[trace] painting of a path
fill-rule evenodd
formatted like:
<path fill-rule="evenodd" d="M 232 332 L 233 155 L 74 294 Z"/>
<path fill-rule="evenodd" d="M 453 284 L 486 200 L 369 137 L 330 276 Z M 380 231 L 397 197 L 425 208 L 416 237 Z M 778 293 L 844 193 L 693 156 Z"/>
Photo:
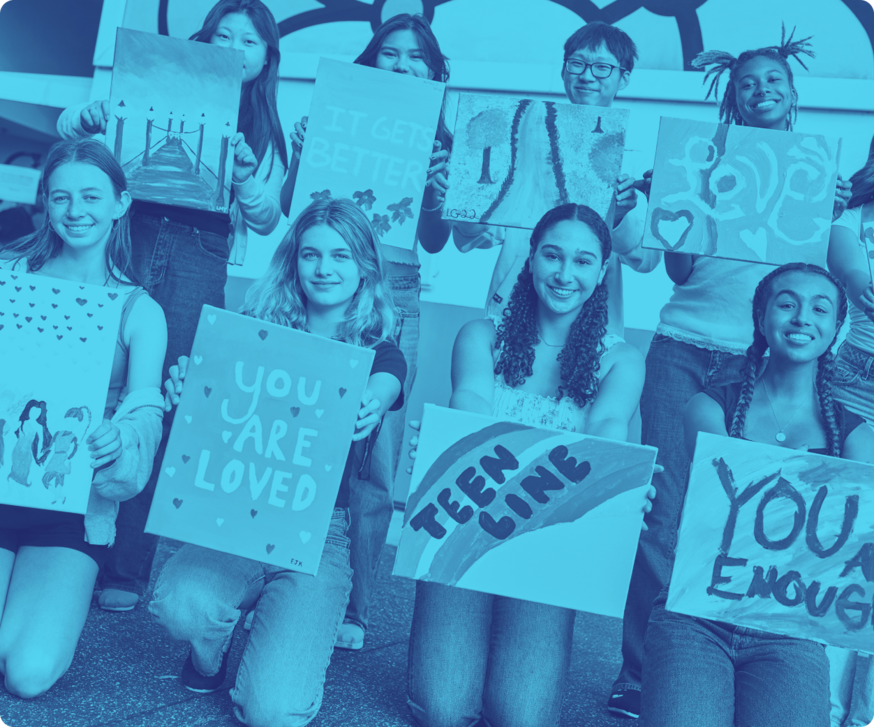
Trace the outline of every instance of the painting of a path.
<path fill-rule="evenodd" d="M 107 142 L 124 169 L 134 199 L 226 213 L 229 208 L 233 151 L 228 142 L 235 132 L 242 80 L 242 52 L 202 43 L 119 28 L 110 100 L 110 119 L 107 130 Z"/>
<path fill-rule="evenodd" d="M 606 219 L 610 215 L 614 183 L 620 172 L 628 111 L 462 93 L 459 102 L 451 167 L 451 184 L 444 209 L 444 217 L 511 227 L 531 229 L 545 212 L 558 205 L 570 202 L 585 204 L 593 208 Z"/>

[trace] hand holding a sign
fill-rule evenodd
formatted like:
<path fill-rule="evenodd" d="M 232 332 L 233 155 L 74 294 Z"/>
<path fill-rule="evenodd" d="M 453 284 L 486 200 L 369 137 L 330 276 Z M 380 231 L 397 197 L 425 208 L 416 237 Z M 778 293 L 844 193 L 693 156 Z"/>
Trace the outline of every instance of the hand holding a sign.
<path fill-rule="evenodd" d="M 354 442 L 363 440 L 367 438 L 378 424 L 382 416 L 380 400 L 376 399 L 370 389 L 366 389 L 362 397 L 362 406 L 359 412 L 356 424 L 356 431 L 353 435 L 352 440 Z"/>
<path fill-rule="evenodd" d="M 165 387 L 166 391 L 164 409 L 166 412 L 170 412 L 174 406 L 178 405 L 179 401 L 179 396 L 182 392 L 183 385 L 183 381 L 185 377 L 190 359 L 186 356 L 180 356 L 178 360 L 178 365 L 171 366 L 169 369 L 170 378 L 165 383 Z"/>
<path fill-rule="evenodd" d="M 635 180 L 633 183 L 634 188 L 640 191 L 649 199 L 650 192 L 652 184 L 653 170 L 645 171 L 641 180 Z"/>
<path fill-rule="evenodd" d="M 635 188 L 635 180 L 627 174 L 621 174 L 617 179 L 615 192 L 616 204 L 614 222 L 614 227 L 618 226 L 622 221 L 627 213 L 634 209 L 637 204 L 637 198 Z"/>
<path fill-rule="evenodd" d="M 304 116 L 299 123 L 295 123 L 293 132 L 289 134 L 292 145 L 292 150 L 295 157 L 300 158 L 305 139 L 305 135 L 308 117 Z"/>
<path fill-rule="evenodd" d="M 232 179 L 235 184 L 239 184 L 245 182 L 256 170 L 258 165 L 258 161 L 251 148 L 246 142 L 243 132 L 238 132 L 231 138 L 230 143 L 234 148 L 234 164 L 233 168 Z"/>
<path fill-rule="evenodd" d="M 87 439 L 90 455 L 92 459 L 91 467 L 95 469 L 113 463 L 122 453 L 122 444 L 120 431 L 117 426 L 109 420 L 104 420 L 92 434 Z"/>
<path fill-rule="evenodd" d="M 848 180 L 844 180 L 838 173 L 833 216 L 833 221 L 838 219 L 847 207 L 852 195 L 852 183 Z"/>
<path fill-rule="evenodd" d="M 90 134 L 106 133 L 107 123 L 109 119 L 109 100 L 101 100 L 92 103 L 84 108 L 80 115 L 81 124 L 84 131 Z"/>
<path fill-rule="evenodd" d="M 433 206 L 441 207 L 445 201 L 445 195 L 449 188 L 448 179 L 448 163 L 450 154 L 448 150 L 442 149 L 440 141 L 434 140 L 434 152 L 431 156 L 431 163 L 427 173 L 426 190 L 425 208 Z"/>

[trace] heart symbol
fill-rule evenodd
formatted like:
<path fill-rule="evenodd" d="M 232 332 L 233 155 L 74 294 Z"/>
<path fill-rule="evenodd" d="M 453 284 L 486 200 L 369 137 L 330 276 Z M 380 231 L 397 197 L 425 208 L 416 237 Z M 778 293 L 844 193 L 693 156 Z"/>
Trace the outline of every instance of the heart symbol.
<path fill-rule="evenodd" d="M 215 323 L 216 318 L 215 314 L 210 314 L 206 317 L 211 325 Z"/>
<path fill-rule="evenodd" d="M 298 407 L 291 407 L 290 409 L 292 416 L 296 418 L 299 414 L 300 412 L 300 408 Z"/>
<path fill-rule="evenodd" d="M 29 307 L 33 308 L 35 307 L 35 303 L 29 303 Z"/>
<path fill-rule="evenodd" d="M 87 313 L 87 317 L 93 317 L 93 313 L 89 313 L 91 312 Z"/>
<path fill-rule="evenodd" d="M 184 418 L 186 422 L 190 424 L 192 420 L 192 417 L 189 415 L 185 415 Z"/>
<path fill-rule="evenodd" d="M 33 320 L 32 317 L 28 316 L 26 317 L 25 318 L 26 322 L 31 322 Z"/>
<path fill-rule="evenodd" d="M 81 336 L 79 340 L 83 342 L 83 343 L 86 342 L 86 338 Z"/>
<path fill-rule="evenodd" d="M 220 526 L 223 524 L 224 520 L 223 518 L 217 518 L 216 521 L 218 526 Z"/>
<path fill-rule="evenodd" d="M 58 326 L 57 325 L 53 325 L 53 329 L 57 330 L 58 328 Z"/>
<path fill-rule="evenodd" d="M 20 292 L 22 289 L 23 288 L 19 286 L 15 286 L 15 288 L 16 292 Z"/>
<path fill-rule="evenodd" d="M 20 314 L 18 313 L 13 313 L 14 318 L 18 318 Z"/>
<path fill-rule="evenodd" d="M 258 513 L 258 511 L 253 509 L 249 511 L 251 516 L 254 519 Z"/>
<path fill-rule="evenodd" d="M 72 327 L 71 326 L 67 326 L 67 330 L 70 331 L 72 330 Z"/>
<path fill-rule="evenodd" d="M 206 386 L 204 386 L 204 392 L 206 397 L 209 397 L 211 393 L 212 389 L 210 387 Z"/>
<path fill-rule="evenodd" d="M 326 473 L 327 472 L 330 472 L 332 468 L 332 465 L 328 464 L 326 464 L 324 465 Z"/>
<path fill-rule="evenodd" d="M 339 395 L 341 399 L 342 399 L 345 394 L 346 392 L 347 394 L 347 389 L 341 387 L 340 389 L 339 387 Z"/>
<path fill-rule="evenodd" d="M 32 285 L 29 286 L 29 287 L 31 291 L 34 291 L 36 288 L 36 286 Z"/>
<path fill-rule="evenodd" d="M 176 469 L 175 467 L 167 467 L 166 469 L 165 467 L 165 472 L 169 477 L 173 477 L 175 475 Z"/>
<path fill-rule="evenodd" d="M 58 336 L 57 334 L 57 339 L 60 340 L 64 337 L 63 336 L 59 334 Z"/>
<path fill-rule="evenodd" d="M 358 363 L 359 363 L 358 360 L 350 360 L 350 366 L 353 368 L 357 367 Z"/>
<path fill-rule="evenodd" d="M 196 354 L 193 358 L 195 364 L 197 365 L 201 364 L 203 359 L 201 356 L 196 356 Z"/>
<path fill-rule="evenodd" d="M 5 285 L 6 283 L 6 281 L 0 280 L 0 286 Z"/>
<path fill-rule="evenodd" d="M 311 538 L 311 532 L 301 531 L 299 534 L 300 538 L 305 545 Z"/>
<path fill-rule="evenodd" d="M 102 331 L 103 330 L 103 326 L 99 325 L 97 326 L 98 330 Z"/>
<path fill-rule="evenodd" d="M 42 333 L 43 331 L 44 333 L 44 329 L 39 327 L 38 328 L 38 332 Z"/>
<path fill-rule="evenodd" d="M 174 498 L 173 501 L 173 505 L 178 509 L 180 508 L 183 502 L 182 500 L 178 498 Z"/>
<path fill-rule="evenodd" d="M 322 418 L 321 417 L 324 412 L 324 410 L 322 409 L 318 409 L 314 411 L 316 412 L 315 413 L 318 418 Z"/>
<path fill-rule="evenodd" d="M 18 329 L 21 329 L 22 328 L 22 324 L 16 324 Z"/>
<path fill-rule="evenodd" d="M 222 432 L 222 438 L 225 443 L 227 443 L 232 435 L 232 432 L 226 430 Z"/>
<path fill-rule="evenodd" d="M 64 316 L 65 320 L 69 320 L 70 318 L 70 316 L 68 315 L 66 315 Z"/>
<path fill-rule="evenodd" d="M 184 454 L 181 456 L 182 462 L 188 464 L 186 463 L 190 460 L 190 456 Z"/>
<path fill-rule="evenodd" d="M 258 334 L 262 341 L 265 340 L 269 333 L 265 330 L 260 330 Z"/>
<path fill-rule="evenodd" d="M 80 298 L 76 298 L 76 302 L 81 306 L 83 306 L 87 304 L 87 300 L 85 299 Z"/>
<path fill-rule="evenodd" d="M 267 544 L 266 546 L 266 550 L 267 554 L 271 554 L 274 549 L 275 549 L 275 545 L 271 544 Z"/>
<path fill-rule="evenodd" d="M 109 294 L 108 292 L 108 296 L 110 300 L 114 300 L 119 296 L 117 295 L 119 294 L 110 292 Z"/>
<path fill-rule="evenodd" d="M 103 306 L 104 308 L 103 304 L 99 303 L 98 302 L 98 307 L 102 308 Z"/>
<path fill-rule="evenodd" d="M 653 211 L 650 225 L 653 236 L 668 250 L 677 250 L 684 245 L 693 225 L 693 214 L 687 210 L 681 210 L 674 212 L 661 208 L 657 208 Z M 676 240 L 675 244 L 671 244 L 670 240 Z"/>
<path fill-rule="evenodd" d="M 52 292 L 57 295 L 58 294 L 62 291 L 58 290 L 60 289 L 52 288 Z"/>
<path fill-rule="evenodd" d="M 58 306 L 58 304 L 55 304 L 53 303 L 51 304 L 52 308 L 56 309 Z"/>
<path fill-rule="evenodd" d="M 47 316 L 43 316 L 45 315 L 39 317 L 44 321 L 48 320 L 47 319 Z"/>

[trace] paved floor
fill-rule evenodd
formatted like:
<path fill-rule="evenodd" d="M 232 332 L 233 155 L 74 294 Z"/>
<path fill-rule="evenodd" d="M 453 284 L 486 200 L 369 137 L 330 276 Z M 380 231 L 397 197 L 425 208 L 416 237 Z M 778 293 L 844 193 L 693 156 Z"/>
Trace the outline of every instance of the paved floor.
<path fill-rule="evenodd" d="M 105 612 L 93 606 L 71 669 L 47 695 L 29 702 L 12 697 L 0 688 L 0 718 L 11 727 L 232 727 L 239 724 L 233 716 L 229 695 L 247 634 L 239 627 L 231 654 L 228 679 L 223 690 L 203 696 L 184 690 L 177 678 L 188 647 L 170 639 L 143 608 L 122 615 Z M 405 701 L 407 647 L 414 595 L 414 582 L 390 576 L 394 552 L 391 535 L 380 570 L 379 600 L 373 611 L 371 631 L 365 648 L 358 652 L 336 651 L 328 669 L 324 702 L 313 727 L 410 727 Z M 577 618 L 572 663 L 561 725 L 593 727 L 623 727 L 632 723 L 611 717 L 602 707 L 619 666 L 620 620 L 581 614 Z M 162 540 L 153 575 L 179 544 Z"/>

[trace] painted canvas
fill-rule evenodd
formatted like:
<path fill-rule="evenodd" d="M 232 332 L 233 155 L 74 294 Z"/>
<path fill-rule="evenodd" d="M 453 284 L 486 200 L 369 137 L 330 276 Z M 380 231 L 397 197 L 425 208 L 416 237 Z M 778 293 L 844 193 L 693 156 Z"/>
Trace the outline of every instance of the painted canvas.
<path fill-rule="evenodd" d="M 800 261 L 825 266 L 837 179 L 840 140 L 823 136 L 662 117 L 660 125 L 643 246 L 655 249 L 776 265 Z"/>
<path fill-rule="evenodd" d="M 374 357 L 372 351 L 204 305 L 200 318 L 181 400 L 176 413 L 145 531 L 312 575 L 316 575 L 363 394 Z"/>
<path fill-rule="evenodd" d="M 3 363 L 3 379 L 0 383 L 0 503 L 82 514 L 86 512 L 93 472 L 85 438 L 103 422 L 112 364 L 119 329 L 122 299 L 119 292 L 99 286 L 81 285 L 45 276 L 0 270 L 0 347 Z"/>
<path fill-rule="evenodd" d="M 556 103 L 491 95 L 460 94 L 450 168 L 451 182 L 444 208 L 444 218 L 531 229 L 548 210 L 569 202 L 587 204 L 607 220 L 611 220 L 615 181 L 620 173 L 629 112 L 625 110 Z"/>
<path fill-rule="evenodd" d="M 848 460 L 702 433 L 699 434 L 679 531 L 679 537 L 667 608 L 676 612 L 848 648 L 874 653 L 874 630 L 870 627 L 874 590 L 874 466 Z"/>
<path fill-rule="evenodd" d="M 426 404 L 417 454 L 394 570 L 396 575 L 621 618 L 642 522 L 642 506 L 655 461 L 656 449 L 553 430 L 533 427 Z"/>
<path fill-rule="evenodd" d="M 233 154 L 229 142 L 236 130 L 243 71 L 243 52 L 204 43 L 120 28 L 117 34 L 106 141 L 125 171 L 129 190 L 135 199 L 183 207 L 220 212 L 229 211 Z"/>
<path fill-rule="evenodd" d="M 862 241 L 870 275 L 872 280 L 872 284 L 874 284 L 874 203 L 870 202 L 862 206 Z"/>
<path fill-rule="evenodd" d="M 35 169 L 9 164 L 0 164 L 0 202 L 9 202 L 33 205 L 36 201 L 41 173 L 39 169 Z"/>
<path fill-rule="evenodd" d="M 358 65 L 321 58 L 308 119 L 305 141 L 289 216 L 290 223 L 314 200 L 324 197 L 352 199 L 367 214 L 381 243 L 407 249 L 413 248 L 444 92 L 444 84 Z"/>

